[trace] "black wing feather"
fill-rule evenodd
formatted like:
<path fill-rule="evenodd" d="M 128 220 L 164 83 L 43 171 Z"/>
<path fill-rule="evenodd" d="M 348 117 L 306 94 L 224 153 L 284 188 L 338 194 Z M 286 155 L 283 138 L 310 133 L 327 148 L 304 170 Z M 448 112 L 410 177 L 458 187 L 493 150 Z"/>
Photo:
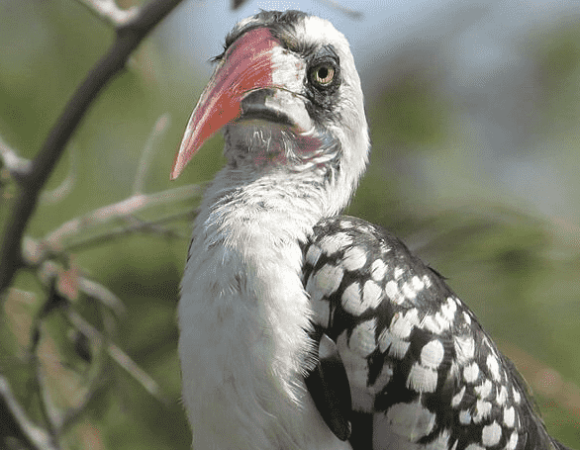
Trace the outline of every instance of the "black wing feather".
<path fill-rule="evenodd" d="M 334 370 L 318 369 L 317 383 L 309 382 L 309 389 L 326 421 L 335 415 L 327 411 L 339 411 L 338 415 L 351 422 L 350 441 L 354 449 L 370 449 L 373 441 L 386 448 L 414 448 L 418 445 L 434 449 L 505 449 L 509 450 L 561 448 L 547 433 L 543 423 L 534 410 L 521 380 L 511 363 L 500 352 L 469 309 L 449 288 L 441 275 L 412 254 L 401 241 L 383 229 L 356 218 L 342 216 L 323 220 L 315 227 L 313 236 L 304 248 L 303 282 L 310 295 L 316 328 L 336 342 L 340 361 L 346 370 L 352 403 L 352 412 L 344 413 L 344 402 L 329 399 L 345 384 L 343 378 L 338 382 L 331 381 Z M 331 425 L 338 437 L 344 438 L 344 421 L 341 426 Z M 331 387 L 320 387 L 327 382 Z"/>

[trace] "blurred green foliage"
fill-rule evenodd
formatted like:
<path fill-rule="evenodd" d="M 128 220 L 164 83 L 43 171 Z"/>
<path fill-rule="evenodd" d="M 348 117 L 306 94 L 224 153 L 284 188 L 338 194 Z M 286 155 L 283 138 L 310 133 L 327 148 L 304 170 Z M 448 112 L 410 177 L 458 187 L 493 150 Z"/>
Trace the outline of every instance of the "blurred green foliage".
<path fill-rule="evenodd" d="M 558 372 L 564 381 L 580 386 L 580 229 L 577 216 L 547 218 L 505 192 L 499 192 L 491 179 L 476 181 L 464 169 L 478 163 L 466 149 L 465 131 L 457 127 L 457 106 L 443 96 L 424 73 L 407 73 L 388 83 L 381 96 L 367 105 L 374 146 L 370 168 L 347 212 L 390 228 L 447 278 L 450 284 L 471 307 L 500 346 L 520 365 L 533 388 L 542 387 L 540 374 L 524 369 L 536 360 Z M 175 314 L 179 283 L 188 243 L 187 239 L 133 235 L 74 255 L 77 265 L 124 300 L 128 312 L 118 320 L 114 341 L 159 383 L 168 401 L 165 405 L 152 397 L 120 367 L 106 358 L 107 380 L 90 404 L 87 417 L 77 423 L 65 442 L 72 449 L 188 449 L 191 438 L 179 399 L 180 387 Z M 168 175 L 181 134 L 204 80 L 191 81 L 191 69 L 166 48 L 167 40 L 156 35 L 137 50 L 125 71 L 111 83 L 93 105 L 68 147 L 73 156 L 62 160 L 48 185 L 55 189 L 75 165 L 75 189 L 58 203 L 41 203 L 27 230 L 35 238 L 41 237 L 65 221 L 130 195 L 141 152 L 157 118 L 168 111 L 173 119 L 155 151 L 146 180 L 147 193 L 169 188 Z M 0 45 L 0 135 L 24 157 L 33 157 L 79 82 L 112 42 L 115 33 L 74 0 L 0 2 L 0 41 L 11 45 Z M 577 86 L 580 81 L 579 23 L 529 36 L 529 52 L 546 84 L 543 121 L 540 125 L 546 142 L 558 142 L 557 161 L 574 198 L 580 202 L 579 154 L 577 130 L 580 102 Z M 30 317 L 38 312 L 48 295 L 31 273 L 20 273 L 14 286 L 30 293 L 0 312 L 0 371 L 9 377 L 21 401 L 36 421 L 41 421 L 25 354 L 29 343 Z M 580 448 L 580 392 L 558 391 L 556 384 L 537 397 L 550 432 L 572 447 Z M 47 346 L 50 335 L 69 365 L 81 373 L 90 367 L 74 350 L 67 324 L 56 312 L 44 325 L 42 338 Z M 222 163 L 220 136 L 207 144 L 179 181 L 178 185 L 209 180 Z M 4 223 L 15 190 L 6 177 L 0 179 L 0 226 Z M 78 299 L 84 317 L 97 328 L 104 327 L 106 321 L 88 299 Z M 414 168 L 418 164 L 430 173 L 418 180 Z M 188 224 L 175 225 L 181 233 L 188 234 Z M 162 215 L 173 211 L 161 207 L 153 212 Z M 544 157 L 553 159 L 548 149 Z"/>

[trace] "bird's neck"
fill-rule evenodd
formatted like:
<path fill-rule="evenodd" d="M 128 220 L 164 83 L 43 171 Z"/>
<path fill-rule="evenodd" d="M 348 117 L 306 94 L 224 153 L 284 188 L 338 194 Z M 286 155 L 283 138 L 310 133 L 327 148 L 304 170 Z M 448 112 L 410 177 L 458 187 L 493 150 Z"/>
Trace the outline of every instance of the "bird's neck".
<path fill-rule="evenodd" d="M 309 362 L 311 342 L 308 336 L 311 312 L 301 279 L 302 255 L 300 244 L 306 241 L 317 221 L 330 212 L 324 181 L 314 176 L 291 176 L 275 170 L 258 174 L 230 168 L 221 171 L 207 191 L 194 227 L 193 238 L 182 286 L 182 293 L 179 309 L 180 339 L 179 350 L 182 367 L 184 400 L 199 448 L 304 448 L 303 443 L 289 442 L 289 436 L 303 435 L 290 432 L 293 427 L 301 429 L 304 420 L 319 420 L 313 405 L 311 416 L 304 412 L 305 393 L 303 376 Z M 211 430 L 215 423 L 225 423 L 229 429 Z M 233 435 L 246 441 L 229 442 Z"/>
<path fill-rule="evenodd" d="M 330 206 L 334 203 L 329 197 L 329 192 L 337 189 L 326 180 L 324 175 L 311 172 L 303 174 L 274 169 L 255 172 L 230 167 L 226 167 L 216 177 L 206 192 L 196 223 L 196 231 L 202 227 L 209 239 L 223 239 L 226 245 L 235 245 L 236 238 L 242 238 L 238 243 L 246 247 L 254 236 L 259 240 L 255 244 L 272 242 L 279 240 L 286 242 L 303 242 L 312 229 L 313 225 L 323 217 L 336 214 L 339 209 Z M 266 251 L 268 246 L 264 245 Z"/>

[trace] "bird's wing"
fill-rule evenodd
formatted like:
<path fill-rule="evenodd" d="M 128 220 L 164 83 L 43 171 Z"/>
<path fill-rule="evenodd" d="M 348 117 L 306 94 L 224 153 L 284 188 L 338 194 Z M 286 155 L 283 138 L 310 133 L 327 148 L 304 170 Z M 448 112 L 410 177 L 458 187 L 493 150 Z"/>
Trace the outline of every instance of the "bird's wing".
<path fill-rule="evenodd" d="M 307 380 L 308 388 L 323 418 L 340 439 L 349 439 L 354 449 L 514 449 L 551 448 L 552 442 L 529 400 L 523 383 L 512 364 L 500 352 L 469 309 L 451 290 L 440 275 L 412 254 L 401 241 L 383 229 L 356 218 L 342 216 L 324 220 L 316 226 L 311 240 L 304 248 L 303 282 L 311 298 L 315 340 L 321 343 L 319 364 Z M 331 339 L 330 344 L 321 339 L 325 335 Z"/>

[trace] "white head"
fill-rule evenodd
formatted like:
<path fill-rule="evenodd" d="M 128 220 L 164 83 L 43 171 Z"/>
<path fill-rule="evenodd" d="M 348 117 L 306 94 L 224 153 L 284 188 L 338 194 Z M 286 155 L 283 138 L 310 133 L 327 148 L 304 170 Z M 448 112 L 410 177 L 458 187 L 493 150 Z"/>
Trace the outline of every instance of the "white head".
<path fill-rule="evenodd" d="M 289 176 L 313 172 L 329 183 L 328 190 L 337 213 L 348 202 L 366 166 L 369 148 L 368 130 L 364 112 L 362 89 L 347 39 L 326 20 L 295 11 L 281 13 L 264 11 L 237 24 L 227 37 L 224 52 L 216 58 L 217 66 L 190 119 L 170 177 L 176 178 L 194 154 L 206 140 L 221 128 L 225 128 L 226 146 L 225 153 L 231 168 L 256 172 L 281 171 Z"/>

